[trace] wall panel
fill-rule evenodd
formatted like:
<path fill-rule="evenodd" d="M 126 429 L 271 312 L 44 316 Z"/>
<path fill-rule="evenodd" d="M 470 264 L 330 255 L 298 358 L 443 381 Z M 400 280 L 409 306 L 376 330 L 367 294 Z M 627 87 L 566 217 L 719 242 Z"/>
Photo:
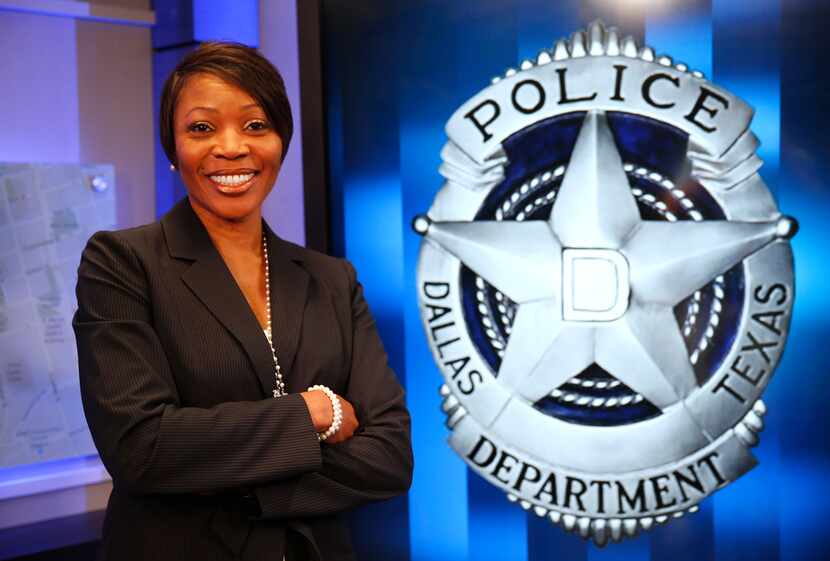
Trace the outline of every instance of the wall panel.
<path fill-rule="evenodd" d="M 69 19 L 0 11 L 0 51 L 14 55 L 0 57 L 0 73 L 4 78 L 3 102 L 0 106 L 0 119 L 4 131 L 0 138 L 0 161 L 25 162 L 31 161 L 54 162 L 77 162 L 80 155 L 80 140 L 78 103 L 78 88 L 75 20 Z"/>
<path fill-rule="evenodd" d="M 828 21 L 828 11 L 820 2 L 767 0 L 751 4 L 732 0 L 689 0 L 671 3 L 616 3 L 593 0 L 550 2 L 535 0 L 441 2 L 425 0 L 390 3 L 322 0 L 324 77 L 328 124 L 333 250 L 355 261 L 392 358 L 407 386 L 417 467 L 409 502 L 410 559 L 478 559 L 629 561 L 663 560 L 820 559 L 823 539 L 816 525 L 830 514 L 820 474 L 828 464 L 824 435 L 830 425 L 819 411 L 829 392 L 820 345 L 828 325 L 823 319 L 828 302 L 821 287 L 821 265 L 827 258 L 823 239 L 828 208 L 826 181 L 826 79 L 821 62 L 827 35 L 819 31 Z M 443 441 L 447 436 L 436 390 L 442 381 L 426 344 L 416 300 L 415 271 L 421 240 L 408 225 L 414 216 L 427 210 L 443 181 L 438 171 L 446 121 L 458 106 L 486 85 L 489 79 L 598 17 L 700 71 L 756 108 L 753 129 L 763 144 L 758 154 L 766 162 L 761 172 L 784 213 L 796 215 L 804 228 L 794 241 L 799 295 L 787 352 L 764 398 L 770 409 L 760 446 L 755 449 L 761 465 L 702 504 L 700 511 L 626 542 L 600 549 L 518 508 L 464 466 Z M 402 341 L 398 320 L 402 315 L 404 328 Z"/>

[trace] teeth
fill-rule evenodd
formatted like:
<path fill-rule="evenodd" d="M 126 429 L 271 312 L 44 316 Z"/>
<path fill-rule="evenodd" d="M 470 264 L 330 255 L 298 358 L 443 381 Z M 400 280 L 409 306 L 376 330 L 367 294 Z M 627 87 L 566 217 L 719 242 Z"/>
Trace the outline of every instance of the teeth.
<path fill-rule="evenodd" d="M 248 174 L 238 175 L 217 175 L 211 176 L 211 180 L 222 185 L 229 186 L 236 186 L 241 185 L 247 182 L 252 179 L 254 175 L 252 172 Z"/>

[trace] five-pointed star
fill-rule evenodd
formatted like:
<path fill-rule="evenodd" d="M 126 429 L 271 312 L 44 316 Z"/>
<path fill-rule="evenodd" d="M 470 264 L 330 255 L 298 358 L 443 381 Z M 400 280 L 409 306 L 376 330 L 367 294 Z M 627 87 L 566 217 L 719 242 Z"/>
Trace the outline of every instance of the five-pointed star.
<path fill-rule="evenodd" d="M 662 410 L 683 399 L 699 386 L 672 308 L 702 286 L 786 232 L 787 218 L 771 222 L 701 221 L 662 222 L 642 220 L 612 134 L 603 112 L 592 111 L 586 114 L 549 221 L 511 221 L 437 222 L 422 220 L 424 236 L 461 260 L 464 264 L 519 305 L 499 372 L 499 380 L 532 403 L 538 401 L 594 362 Z M 571 292 L 586 302 L 585 280 L 592 282 L 592 270 L 608 276 L 622 288 L 612 289 L 610 297 L 620 299 L 624 310 L 609 320 L 577 320 L 563 311 Z M 588 265 L 593 249 L 600 267 L 576 275 L 574 259 L 562 260 L 569 250 Z M 626 266 L 611 272 L 613 259 Z"/>

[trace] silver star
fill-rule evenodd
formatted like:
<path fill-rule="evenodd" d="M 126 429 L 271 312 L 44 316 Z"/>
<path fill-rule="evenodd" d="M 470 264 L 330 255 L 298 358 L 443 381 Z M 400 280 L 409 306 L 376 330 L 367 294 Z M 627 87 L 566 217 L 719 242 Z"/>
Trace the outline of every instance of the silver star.
<path fill-rule="evenodd" d="M 789 235 L 790 218 L 767 222 L 704 221 L 660 222 L 642 220 L 605 115 L 595 110 L 586 114 L 549 221 L 521 221 L 434 222 L 420 218 L 421 232 L 519 305 L 499 372 L 499 381 L 533 403 L 595 363 L 663 410 L 688 396 L 698 385 L 681 332 L 672 307 L 719 275 L 774 240 Z"/>

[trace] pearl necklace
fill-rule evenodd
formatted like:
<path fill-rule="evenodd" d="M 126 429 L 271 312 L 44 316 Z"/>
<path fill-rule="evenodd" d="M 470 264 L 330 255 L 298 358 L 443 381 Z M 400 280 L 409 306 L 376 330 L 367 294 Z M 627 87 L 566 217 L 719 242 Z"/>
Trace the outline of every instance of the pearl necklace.
<path fill-rule="evenodd" d="M 285 387 L 275 348 L 273 344 L 273 335 L 271 317 L 270 284 L 269 260 L 266 234 L 264 230 L 262 240 L 264 261 L 265 277 L 266 303 L 266 312 L 267 328 L 266 335 L 271 351 L 275 368 L 275 387 L 273 390 L 273 397 L 276 398 L 286 395 Z"/>
<path fill-rule="evenodd" d="M 266 299 L 266 312 L 267 328 L 266 335 L 271 351 L 275 368 L 275 386 L 272 397 L 277 398 L 286 395 L 286 392 L 281 370 L 273 343 L 272 334 L 270 290 L 270 279 L 268 250 L 266 233 L 263 229 L 262 243 L 264 260 Z M 317 385 L 307 388 L 309 392 L 319 390 L 325 393 L 331 403 L 333 411 L 332 423 L 326 431 L 317 434 L 318 440 L 321 442 L 332 436 L 340 429 L 342 422 L 342 410 L 339 400 L 332 390 L 322 385 Z"/>

